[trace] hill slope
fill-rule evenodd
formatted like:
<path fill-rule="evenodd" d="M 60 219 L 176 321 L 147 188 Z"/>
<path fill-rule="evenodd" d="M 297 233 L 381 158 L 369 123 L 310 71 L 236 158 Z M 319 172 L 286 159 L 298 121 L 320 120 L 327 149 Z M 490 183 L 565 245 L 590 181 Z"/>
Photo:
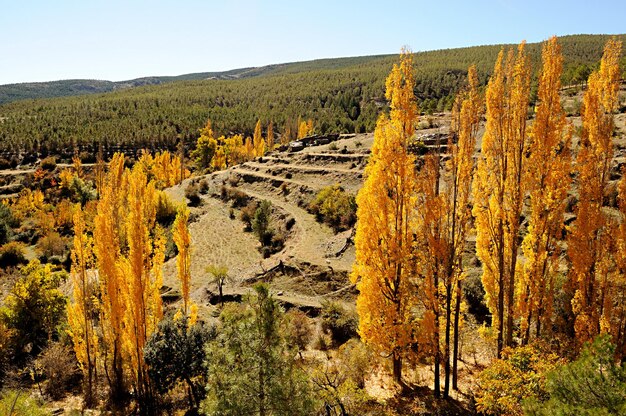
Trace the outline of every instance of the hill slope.
<path fill-rule="evenodd" d="M 364 132 L 373 130 L 380 109 L 385 107 L 384 80 L 397 56 L 379 56 L 320 60 L 230 71 L 205 79 L 210 73 L 183 75 L 174 79 L 155 77 L 153 82 L 166 82 L 162 84 L 120 89 L 108 93 L 40 100 L 19 101 L 0 106 L 0 149 L 8 159 L 24 152 L 38 155 L 71 153 L 75 145 L 93 156 L 99 142 L 109 149 L 122 149 L 129 152 L 142 148 L 173 148 L 180 139 L 193 146 L 199 130 L 210 117 L 216 134 L 242 133 L 250 136 L 258 118 L 265 124 L 273 120 L 280 135 L 288 124 L 294 132 L 299 117 L 312 118 L 318 132 Z M 416 53 L 415 60 L 417 77 L 416 92 L 422 110 L 428 113 L 450 107 L 456 90 L 464 83 L 467 66 L 476 63 L 482 83 L 486 81 L 502 45 L 494 45 Z M 577 82 L 589 67 L 599 61 L 607 35 L 576 35 L 560 38 L 565 60 L 564 82 Z M 540 58 L 540 44 L 528 44 L 528 51 L 536 71 Z"/>

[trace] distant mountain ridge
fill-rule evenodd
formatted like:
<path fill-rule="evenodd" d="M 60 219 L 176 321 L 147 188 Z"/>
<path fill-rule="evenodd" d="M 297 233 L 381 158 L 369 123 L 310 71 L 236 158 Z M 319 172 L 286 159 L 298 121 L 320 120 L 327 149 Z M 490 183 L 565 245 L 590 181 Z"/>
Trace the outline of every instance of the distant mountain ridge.
<path fill-rule="evenodd" d="M 241 68 L 224 71 L 191 73 L 174 76 L 149 76 L 129 80 L 115 81 L 88 79 L 75 79 L 39 82 L 31 82 L 0 85 L 0 105 L 21 100 L 63 97 L 92 94 L 98 94 L 137 87 L 162 84 L 177 81 L 220 80 L 229 80 L 249 78 L 265 75 L 283 73 L 292 73 L 318 69 L 338 69 L 379 59 L 384 59 L 395 55 L 375 55 L 373 56 L 319 59 L 310 61 L 267 65 L 259 67 L 251 67 Z"/>
<path fill-rule="evenodd" d="M 0 85 L 0 105 L 20 100 L 74 96 L 79 95 L 104 93 L 138 87 L 164 84 L 176 81 L 231 80 L 250 78 L 269 75 L 291 74 L 312 71 L 352 68 L 391 62 L 398 54 L 317 59 L 316 60 L 268 65 L 259 67 L 250 67 L 234 69 L 226 71 L 190 73 L 176 76 L 150 76 L 121 81 L 78 79 Z M 486 45 L 435 50 L 416 53 L 415 63 L 419 66 L 421 60 L 429 63 L 436 59 L 444 62 L 458 64 L 462 61 L 465 68 L 472 63 L 481 63 L 487 55 L 490 60 L 500 47 L 512 46 L 509 43 L 499 45 Z M 566 35 L 558 38 L 564 46 L 564 56 L 572 62 L 588 63 L 591 54 L 596 60 L 606 38 L 614 35 Z M 538 58 L 540 50 L 539 43 L 529 43 L 530 51 Z M 626 34 L 616 35 L 625 41 Z"/>

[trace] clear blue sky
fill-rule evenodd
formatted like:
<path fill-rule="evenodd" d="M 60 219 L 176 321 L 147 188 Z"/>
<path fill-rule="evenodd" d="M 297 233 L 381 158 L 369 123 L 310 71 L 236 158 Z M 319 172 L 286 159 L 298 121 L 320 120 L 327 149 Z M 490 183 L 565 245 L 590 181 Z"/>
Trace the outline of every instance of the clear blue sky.
<path fill-rule="evenodd" d="M 605 1 L 497 0 L 360 1 L 322 0 L 261 1 L 247 0 L 204 1 L 164 0 L 141 1 L 95 0 L 57 1 L 0 0 L 0 84 L 78 78 L 121 80 L 151 75 L 175 75 L 193 72 L 217 71 L 245 67 L 322 58 L 397 53 L 404 44 L 417 51 L 497 43 L 515 43 L 525 39 L 530 42 L 540 41 L 552 35 L 587 33 L 626 33 L 626 0 Z"/>

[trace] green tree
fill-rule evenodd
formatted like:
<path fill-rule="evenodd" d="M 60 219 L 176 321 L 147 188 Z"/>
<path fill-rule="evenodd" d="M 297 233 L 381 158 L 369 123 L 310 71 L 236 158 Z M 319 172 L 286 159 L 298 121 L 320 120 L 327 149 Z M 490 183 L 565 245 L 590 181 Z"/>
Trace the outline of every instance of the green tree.
<path fill-rule="evenodd" d="M 159 393 L 164 394 L 179 382 L 186 383 L 191 406 L 197 409 L 203 396 L 204 363 L 206 356 L 205 344 L 211 339 L 215 337 L 215 328 L 206 326 L 201 323 L 189 326 L 188 317 L 183 315 L 180 319 L 167 318 L 159 323 L 158 330 L 149 339 L 144 350 L 145 360 L 149 368 L 148 372 L 150 377 Z"/>
<path fill-rule="evenodd" d="M 254 415 L 264 416 L 277 415 L 303 415 L 312 413 L 313 403 L 309 395 L 309 384 L 294 358 L 295 352 L 287 343 L 283 334 L 283 312 L 276 300 L 272 297 L 268 286 L 260 284 L 254 287 L 254 293 L 246 297 L 245 306 L 228 306 L 221 314 L 221 329 L 217 338 L 208 344 L 207 351 L 208 382 L 207 387 L 207 397 L 203 403 L 203 409 L 206 414 L 223 416 Z"/>
<path fill-rule="evenodd" d="M 210 167 L 213 157 L 217 150 L 217 141 L 214 137 L 210 119 L 204 128 L 200 130 L 201 134 L 197 141 L 196 148 L 192 153 L 191 156 L 194 160 L 197 168 L 202 171 Z"/>
<path fill-rule="evenodd" d="M 611 342 L 610 335 L 600 335 L 591 343 L 586 344 L 578 359 L 568 364 L 561 366 L 549 374 L 547 388 L 550 398 L 546 401 L 530 400 L 525 406 L 527 415 L 540 416 L 545 415 L 570 416 L 626 415 L 626 367 L 615 362 L 615 346 Z"/>
<path fill-rule="evenodd" d="M 263 246 L 268 246 L 271 244 L 271 240 L 273 236 L 273 232 L 270 226 L 271 218 L 271 202 L 264 200 L 262 200 L 255 212 L 252 222 L 252 227 L 253 231 Z"/>

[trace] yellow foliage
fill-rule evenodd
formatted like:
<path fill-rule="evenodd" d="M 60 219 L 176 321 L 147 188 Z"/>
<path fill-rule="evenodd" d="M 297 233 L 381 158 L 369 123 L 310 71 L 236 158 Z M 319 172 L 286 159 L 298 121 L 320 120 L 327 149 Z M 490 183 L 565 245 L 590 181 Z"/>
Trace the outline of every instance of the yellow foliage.
<path fill-rule="evenodd" d="M 571 128 L 566 121 L 566 116 L 560 102 L 560 94 L 563 57 L 555 36 L 543 44 L 543 68 L 539 79 L 538 102 L 535 120 L 529 135 L 529 154 L 526 169 L 527 186 L 530 192 L 530 215 L 527 233 L 522 244 L 523 255 L 526 259 L 518 288 L 518 312 L 521 319 L 521 327 L 524 341 L 528 341 L 532 319 L 536 320 L 536 332 L 538 337 L 541 329 L 550 330 L 554 299 L 555 279 L 558 269 L 561 252 L 560 245 L 567 192 L 570 186 L 571 154 Z"/>
<path fill-rule="evenodd" d="M 568 236 L 568 252 L 571 263 L 569 274 L 569 285 L 575 291 L 572 301 L 572 311 L 576 317 L 575 324 L 576 337 L 579 345 L 590 340 L 602 331 L 608 331 L 606 323 L 612 321 L 614 283 L 611 278 L 611 271 L 610 241 L 613 228 L 607 214 L 602 210 L 604 192 L 609 179 L 611 161 L 613 157 L 612 135 L 614 122 L 612 113 L 617 105 L 617 91 L 619 87 L 619 56 L 623 45 L 615 39 L 610 39 L 606 44 L 600 68 L 589 77 L 588 88 L 583 101 L 582 116 L 583 128 L 577 160 L 579 199 L 577 207 L 577 218 L 570 228 Z"/>
<path fill-rule="evenodd" d="M 486 292 L 487 304 L 493 315 L 494 326 L 498 327 L 498 353 L 506 345 L 511 345 L 512 340 L 514 305 L 514 292 L 516 280 L 518 249 L 518 236 L 525 184 L 524 173 L 525 151 L 527 147 L 526 128 L 527 111 L 530 89 L 530 64 L 521 43 L 516 57 L 511 49 L 505 60 L 504 51 L 500 51 L 486 93 L 487 112 L 485 132 L 482 139 L 482 146 L 473 187 L 474 213 L 477 235 L 476 248 L 477 254 L 483 265 L 482 281 Z"/>
<path fill-rule="evenodd" d="M 359 294 L 357 300 L 357 311 L 359 315 L 359 332 L 363 340 L 377 352 L 393 356 L 395 381 L 401 382 L 401 359 L 409 353 L 409 347 L 415 340 L 413 310 L 416 294 L 413 286 L 414 270 L 411 254 L 414 241 L 414 227 L 416 202 L 415 191 L 415 158 L 407 152 L 408 143 L 414 133 L 417 120 L 417 106 L 413 92 L 414 82 L 411 54 L 403 53 L 399 64 L 395 64 L 387 80 L 387 97 L 391 102 L 391 116 L 381 115 L 377 124 L 372 152 L 365 171 L 365 182 L 357 197 L 357 223 L 355 241 L 356 259 L 350 279 L 357 284 Z"/>

